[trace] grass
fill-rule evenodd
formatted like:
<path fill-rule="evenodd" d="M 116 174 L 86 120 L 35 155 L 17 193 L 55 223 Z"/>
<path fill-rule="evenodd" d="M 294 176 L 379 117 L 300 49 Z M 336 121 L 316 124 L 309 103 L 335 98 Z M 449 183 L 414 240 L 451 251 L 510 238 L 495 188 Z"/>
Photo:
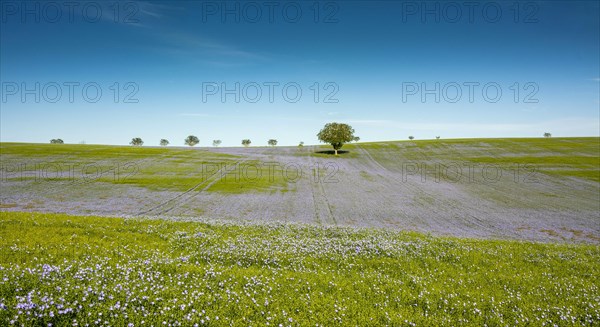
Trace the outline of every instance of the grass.
<path fill-rule="evenodd" d="M 284 192 L 288 192 L 288 181 L 292 181 L 298 179 L 299 169 L 293 169 L 296 167 L 288 167 L 271 163 L 267 164 L 256 160 L 222 166 L 220 171 L 214 173 L 215 183 L 210 185 L 207 190 L 208 191 L 228 194 L 254 192 L 275 192 L 279 191 Z"/>
<path fill-rule="evenodd" d="M 499 139 L 462 139 L 440 140 L 426 140 L 395 142 L 362 143 L 357 146 L 366 150 L 379 161 L 387 162 L 393 166 L 393 153 L 397 153 L 396 158 L 401 158 L 407 161 L 427 163 L 436 162 L 449 164 L 459 162 L 486 165 L 495 165 L 504 170 L 508 171 L 520 166 L 536 172 L 552 176 L 565 177 L 573 177 L 591 181 L 600 182 L 600 137 L 580 137 L 578 138 L 521 138 Z M 344 149 L 353 149 L 357 145 L 349 144 Z"/>
<path fill-rule="evenodd" d="M 247 149 L 170 147 L 150 147 L 0 143 L 0 180 L 7 183 L 10 192 L 35 194 L 40 197 L 39 204 L 14 200 L 7 201 L 18 206 L 15 210 L 45 210 L 56 203 L 88 198 L 95 192 L 98 198 L 108 201 L 121 197 L 121 192 L 138 193 L 157 192 L 157 199 L 164 201 L 189 190 L 189 198 L 204 192 L 220 196 L 249 194 L 274 195 L 287 203 L 292 203 L 306 194 L 307 188 L 315 186 L 315 181 L 320 181 L 332 176 L 341 183 L 353 181 L 349 184 L 377 190 L 382 180 L 392 181 L 398 185 L 395 190 L 400 194 L 406 193 L 406 185 L 417 183 L 416 189 L 428 191 L 444 188 L 452 188 L 476 200 L 492 203 L 502 209 L 553 210 L 569 212 L 598 210 L 597 200 L 600 183 L 600 137 L 581 138 L 473 139 L 397 141 L 346 144 L 341 150 L 348 151 L 336 157 L 322 152 L 332 148 L 326 145 L 298 147 L 252 147 Z M 196 200 L 188 207 L 208 215 L 213 212 Z M 415 197 L 420 206 L 434 205 L 432 197 Z M 294 166 L 286 171 L 286 164 L 297 164 L 302 171 L 302 178 L 297 181 Z M 336 195 L 335 184 L 328 184 L 324 191 L 332 196 Z M 64 189 L 74 194 L 66 198 L 60 197 Z M 319 178 L 314 177 L 314 166 L 319 163 Z M 94 213 L 93 209 L 85 209 L 79 212 L 85 214 Z M 404 170 L 408 164 L 419 171 Z M 337 201 L 331 205 L 349 205 Z M 117 184 L 112 193 L 107 191 Z M 130 205 L 128 213 L 135 212 Z M 144 188 L 140 192 L 134 188 Z"/>
<path fill-rule="evenodd" d="M 414 233 L 273 223 L 267 224 L 224 223 L 215 221 L 183 222 L 160 220 L 71 216 L 59 214 L 0 212 L 0 325 L 129 325 L 280 326 L 316 326 L 350 325 L 365 326 L 464 325 L 490 326 L 523 325 L 597 326 L 600 322 L 600 247 L 592 245 L 546 244 L 508 241 L 443 238 Z"/>
<path fill-rule="evenodd" d="M 1 143 L 0 153 L 5 171 L 4 180 L 35 181 L 72 181 L 76 179 L 83 181 L 133 185 L 156 191 L 185 191 L 195 186 L 204 184 L 208 185 L 220 172 L 215 171 L 215 167 L 233 167 L 245 160 L 238 156 L 197 149 L 79 145 L 64 145 Z M 265 173 L 265 178 L 256 178 L 257 172 L 246 169 L 239 172 L 236 183 L 228 183 L 227 178 L 208 188 L 208 191 L 225 192 L 233 193 L 251 190 L 259 191 L 285 188 L 281 178 L 276 180 Z M 223 173 L 231 181 L 236 178 L 235 172 Z M 260 174 L 267 168 L 255 162 L 261 169 Z M 245 163 L 246 167 L 253 163 Z"/>
<path fill-rule="evenodd" d="M 269 166 L 273 163 L 265 163 L 254 160 L 250 161 L 240 156 L 192 148 L 171 148 L 88 145 L 23 144 L 17 143 L 0 143 L 0 156 L 2 163 L 4 180 L 41 182 L 56 181 L 70 182 L 78 180 L 85 185 L 93 182 L 121 184 L 143 187 L 153 191 L 170 191 L 183 192 L 197 186 L 197 190 L 203 190 L 211 192 L 229 193 L 289 191 L 287 181 L 295 179 L 293 169 L 284 172 L 285 166 Z"/>
<path fill-rule="evenodd" d="M 251 171 L 244 176 L 226 173 L 231 178 L 214 183 L 207 191 L 227 193 L 287 191 L 290 178 L 282 174 L 282 166 L 272 175 L 266 162 L 254 160 L 244 163 L 249 158 L 198 148 L 147 147 L 84 145 L 29 144 L 21 143 L 0 143 L 0 156 L 6 180 L 48 180 L 48 178 L 39 178 L 40 172 L 44 171 L 55 180 L 84 179 L 101 182 L 139 186 L 154 190 L 185 191 L 204 181 L 208 184 L 214 166 L 233 166 L 239 164 Z M 402 163 L 413 162 L 422 163 L 494 165 L 507 172 L 519 167 L 525 175 L 532 172 L 559 177 L 567 177 L 600 182 L 600 138 L 561 138 L 533 139 L 469 139 L 447 140 L 396 141 L 372 143 L 347 144 L 341 149 L 350 152 L 336 157 L 318 151 L 330 150 L 327 146 L 297 148 L 290 156 L 311 156 L 315 158 L 333 160 L 362 160 L 365 155 L 358 150 L 363 149 L 376 160 L 392 170 L 400 171 Z M 264 147 L 266 154 L 279 155 L 278 148 Z M 30 172 L 19 174 L 19 167 Z M 258 170 L 248 165 L 257 166 Z"/>

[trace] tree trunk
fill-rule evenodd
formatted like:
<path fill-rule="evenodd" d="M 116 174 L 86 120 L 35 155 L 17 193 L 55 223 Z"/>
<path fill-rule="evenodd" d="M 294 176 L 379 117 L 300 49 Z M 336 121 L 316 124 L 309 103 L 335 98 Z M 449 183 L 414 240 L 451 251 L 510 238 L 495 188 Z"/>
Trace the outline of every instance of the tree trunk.
<path fill-rule="evenodd" d="M 334 149 L 336 157 L 338 154 L 337 149 Z"/>

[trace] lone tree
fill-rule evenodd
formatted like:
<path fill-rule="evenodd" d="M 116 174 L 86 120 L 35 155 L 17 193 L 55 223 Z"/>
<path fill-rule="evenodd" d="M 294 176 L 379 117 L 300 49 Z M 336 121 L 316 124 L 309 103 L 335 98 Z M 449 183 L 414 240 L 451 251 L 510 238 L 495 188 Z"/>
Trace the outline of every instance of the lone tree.
<path fill-rule="evenodd" d="M 144 142 L 143 141 L 141 138 L 137 137 L 136 138 L 132 138 L 132 141 L 131 139 L 130 145 L 135 146 L 142 146 Z"/>
<path fill-rule="evenodd" d="M 189 135 L 185 140 L 185 144 L 190 146 L 194 146 L 200 142 L 200 141 L 197 137 L 193 135 Z"/>
<path fill-rule="evenodd" d="M 301 141 L 298 146 L 301 147 L 303 147 L 304 146 L 304 142 L 302 141 Z"/>
<path fill-rule="evenodd" d="M 552 136 L 551 133 L 547 132 L 546 132 L 542 135 L 546 138 L 550 138 Z"/>
<path fill-rule="evenodd" d="M 411 140 L 415 139 L 414 138 L 414 136 L 409 136 L 408 138 Z"/>
<path fill-rule="evenodd" d="M 323 129 L 317 134 L 318 139 L 322 142 L 331 144 L 333 147 L 336 155 L 338 155 L 338 150 L 346 143 L 350 142 L 354 140 L 354 130 L 351 126 L 346 124 L 333 122 L 325 125 Z"/>
<path fill-rule="evenodd" d="M 218 147 L 222 142 L 221 140 L 213 140 L 213 145 L 214 147 Z"/>
<path fill-rule="evenodd" d="M 268 141 L 268 145 L 272 146 L 276 146 L 278 142 L 276 139 L 269 139 Z"/>
<path fill-rule="evenodd" d="M 436 139 L 440 139 L 440 136 L 436 136 Z"/>
<path fill-rule="evenodd" d="M 169 141 L 165 139 L 161 139 L 160 141 L 160 145 L 163 146 L 167 146 L 169 143 Z"/>
<path fill-rule="evenodd" d="M 242 141 L 242 145 L 246 147 L 247 147 L 251 144 L 251 140 L 249 139 L 243 139 Z"/>
<path fill-rule="evenodd" d="M 360 137 L 357 136 L 353 138 L 354 143 L 355 142 L 359 142 L 360 141 Z"/>
<path fill-rule="evenodd" d="M 61 139 L 51 139 L 50 142 L 52 144 L 64 144 L 64 141 Z"/>

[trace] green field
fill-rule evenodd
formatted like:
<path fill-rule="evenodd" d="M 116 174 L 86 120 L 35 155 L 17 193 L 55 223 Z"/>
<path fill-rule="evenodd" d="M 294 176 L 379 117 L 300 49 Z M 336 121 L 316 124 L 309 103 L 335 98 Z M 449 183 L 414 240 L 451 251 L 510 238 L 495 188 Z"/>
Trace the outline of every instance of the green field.
<path fill-rule="evenodd" d="M 179 222 L 161 220 L 74 216 L 51 214 L 0 212 L 0 325 L 41 325 L 186 326 L 196 324 L 208 326 L 326 326 L 342 325 L 363 326 L 455 326 L 459 325 L 496 326 L 597 326 L 600 321 L 600 247 L 592 245 L 574 245 L 432 237 L 423 234 L 380 230 L 284 224 L 230 224 L 214 221 Z"/>
<path fill-rule="evenodd" d="M 50 144 L 0 143 L 0 209 L 10 211 L 47 212 L 81 215 L 200 218 L 236 222 L 293 222 L 327 226 L 366 227 L 424 232 L 439 236 L 447 236 L 538 241 L 600 243 L 600 137 L 580 138 L 460 139 L 376 142 L 347 144 L 341 149 L 347 152 L 336 157 L 325 153 L 331 146 L 221 148 L 209 147 L 150 147 Z"/>
<path fill-rule="evenodd" d="M 81 175 L 90 175 L 95 181 L 119 184 L 129 184 L 156 190 L 184 191 L 192 187 L 201 179 L 208 179 L 213 171 L 211 165 L 229 165 L 232 169 L 234 164 L 247 160 L 243 151 L 238 151 L 234 154 L 228 154 L 226 149 L 217 153 L 214 148 L 201 148 L 143 147 L 91 145 L 0 143 L 0 154 L 4 167 L 26 163 L 25 169 L 34 171 L 38 163 L 54 172 L 57 164 L 63 171 L 62 175 L 52 174 L 54 180 L 67 180 L 72 176 L 66 173 L 68 167 L 76 167 L 75 172 Z M 429 140 L 346 144 L 342 149 L 350 152 L 335 159 L 344 160 L 362 160 L 358 148 L 366 151 L 379 162 L 395 170 L 398 160 L 430 164 L 434 163 L 449 164 L 456 163 L 493 164 L 507 171 L 512 171 L 516 165 L 527 165 L 525 174 L 530 173 L 561 177 L 571 177 L 600 182 L 600 138 L 577 138 L 483 139 Z M 218 182 L 207 191 L 225 192 L 272 191 L 287 188 L 282 178 L 270 180 L 266 171 L 267 167 L 262 167 L 261 178 L 246 183 L 240 187 L 239 183 Z M 331 159 L 330 155 L 315 152 L 330 150 L 330 146 L 323 145 L 318 147 L 288 148 L 283 152 L 279 148 L 257 147 L 246 149 L 249 154 L 259 153 L 275 156 L 274 161 L 306 157 Z M 35 179 L 31 174 L 6 174 L 6 180 Z M 125 167 L 116 177 L 114 168 L 120 164 Z M 246 163 L 260 165 L 262 160 L 254 160 Z M 98 168 L 105 173 L 96 178 Z M 143 162 L 134 169 L 132 163 Z M 280 176 L 279 169 L 274 176 Z"/>
<path fill-rule="evenodd" d="M 386 153 L 401 152 L 405 159 L 429 162 L 444 162 L 467 161 L 473 163 L 493 164 L 507 170 L 519 164 L 528 165 L 530 170 L 543 174 L 567 177 L 575 177 L 600 182 L 600 138 L 586 137 L 588 138 L 521 138 L 499 139 L 466 139 L 444 140 L 422 140 L 418 141 L 363 143 L 359 145 L 377 158 L 385 160 Z M 351 143 L 345 149 L 352 149 L 357 146 Z"/>
<path fill-rule="evenodd" d="M 342 150 L 348 151 L 336 157 L 325 153 L 329 146 L 220 148 L 145 147 L 0 143 L 0 325 L 22 326 L 354 326 L 600 326 L 600 138 L 428 140 L 346 144 Z M 300 175 L 289 174 L 289 166 L 302 170 Z M 497 174 L 485 175 L 487 169 Z"/>

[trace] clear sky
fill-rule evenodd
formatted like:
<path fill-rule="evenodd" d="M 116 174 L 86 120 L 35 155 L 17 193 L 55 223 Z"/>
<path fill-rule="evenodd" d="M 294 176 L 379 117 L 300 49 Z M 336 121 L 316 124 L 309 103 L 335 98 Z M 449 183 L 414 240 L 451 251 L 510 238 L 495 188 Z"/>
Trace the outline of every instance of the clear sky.
<path fill-rule="evenodd" d="M 238 146 L 243 138 L 251 139 L 253 145 L 265 145 L 270 138 L 278 139 L 280 145 L 317 144 L 316 132 L 327 122 L 345 122 L 353 126 L 362 141 L 403 140 L 412 134 L 416 139 L 472 137 L 538 137 L 549 131 L 555 136 L 598 136 L 600 132 L 600 6 L 598 1 L 485 2 L 335 1 L 248 2 L 244 1 L 84 2 L 2 1 L 0 29 L 0 78 L 2 83 L 0 141 L 47 142 L 52 138 L 62 138 L 66 143 L 128 144 L 132 137 L 141 137 L 147 145 L 157 145 L 162 137 L 179 146 L 188 134 L 199 136 L 201 146 L 210 146 L 213 139 L 221 139 L 224 146 Z"/>

